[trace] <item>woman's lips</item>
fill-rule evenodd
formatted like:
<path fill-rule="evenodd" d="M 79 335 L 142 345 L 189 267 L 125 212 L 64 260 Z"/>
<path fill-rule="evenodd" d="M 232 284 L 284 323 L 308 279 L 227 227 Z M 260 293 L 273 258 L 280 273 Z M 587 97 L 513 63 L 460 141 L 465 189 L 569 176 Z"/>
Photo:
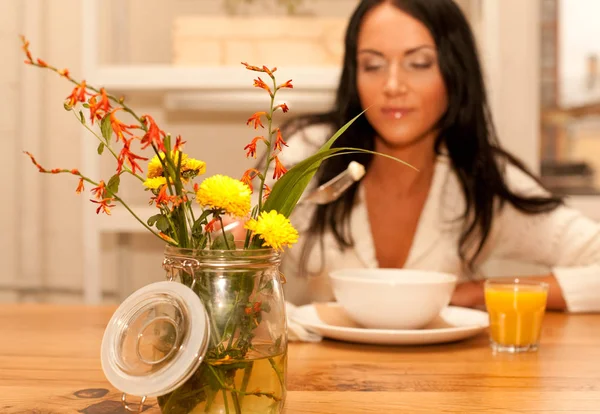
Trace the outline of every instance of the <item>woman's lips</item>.
<path fill-rule="evenodd" d="M 415 110 L 411 108 L 395 107 L 383 107 L 381 110 L 384 116 L 389 118 L 396 119 L 401 119 L 405 116 L 414 111 Z"/>

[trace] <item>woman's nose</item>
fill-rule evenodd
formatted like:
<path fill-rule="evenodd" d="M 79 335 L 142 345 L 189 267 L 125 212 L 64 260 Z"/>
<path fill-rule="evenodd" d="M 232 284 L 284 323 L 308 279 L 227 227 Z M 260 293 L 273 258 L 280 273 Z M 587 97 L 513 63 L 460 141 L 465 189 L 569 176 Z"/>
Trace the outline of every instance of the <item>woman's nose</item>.
<path fill-rule="evenodd" d="M 405 81 L 401 77 L 397 68 L 391 68 L 387 77 L 386 82 L 384 86 L 384 93 L 389 96 L 395 96 L 404 94 L 408 91 L 408 87 Z"/>

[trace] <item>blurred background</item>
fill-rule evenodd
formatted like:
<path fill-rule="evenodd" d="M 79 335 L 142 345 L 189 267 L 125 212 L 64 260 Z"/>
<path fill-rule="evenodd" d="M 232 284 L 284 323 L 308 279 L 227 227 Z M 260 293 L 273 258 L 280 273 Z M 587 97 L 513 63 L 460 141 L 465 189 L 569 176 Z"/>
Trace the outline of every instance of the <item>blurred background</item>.
<path fill-rule="evenodd" d="M 161 268 L 163 243 L 150 235 L 120 207 L 113 209 L 113 216 L 96 215 L 87 195 L 75 195 L 77 181 L 74 177 L 40 175 L 21 151 L 30 150 L 46 168 L 76 168 L 96 179 L 111 177 L 115 165 L 106 157 L 97 157 L 94 139 L 62 105 L 73 86 L 51 73 L 24 65 L 18 34 L 29 37 L 32 53 L 59 67 L 68 67 L 73 76 L 123 96 L 138 112 L 151 114 L 165 131 L 183 135 L 188 153 L 207 162 L 207 174 L 221 173 L 239 177 L 253 162 L 245 159 L 243 147 L 254 135 L 244 124 L 249 115 L 269 104 L 261 92 L 252 88 L 252 74 L 241 67 L 240 61 L 279 67 L 280 80 L 294 79 L 295 89 L 281 94 L 294 114 L 327 110 L 336 87 L 343 50 L 342 40 L 347 20 L 358 1 L 354 0 L 0 0 L 0 132 L 5 146 L 0 154 L 4 174 L 0 240 L 0 302 L 116 303 L 141 286 L 165 278 Z M 600 13 L 599 0 L 459 0 L 476 34 L 485 70 L 493 111 L 502 143 L 542 177 L 545 184 L 596 220 L 600 219 L 600 28 L 595 20 Z M 120 190 L 143 219 L 155 214 L 139 184 L 123 181 Z"/>

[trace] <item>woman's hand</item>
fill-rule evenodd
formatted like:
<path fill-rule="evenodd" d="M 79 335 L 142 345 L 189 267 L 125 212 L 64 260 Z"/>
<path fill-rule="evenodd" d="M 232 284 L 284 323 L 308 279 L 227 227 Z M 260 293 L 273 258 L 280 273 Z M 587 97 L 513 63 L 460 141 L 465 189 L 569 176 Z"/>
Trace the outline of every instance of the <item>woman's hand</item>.
<path fill-rule="evenodd" d="M 244 225 L 247 219 L 237 219 L 227 215 L 223 215 L 222 218 L 223 226 L 226 227 L 226 231 L 234 236 L 234 240 L 239 241 L 245 240 L 246 234 L 246 230 L 244 229 Z M 214 233 L 221 234 L 221 226 L 219 222 L 215 223 L 213 234 Z M 235 224 L 234 228 L 228 229 L 227 230 L 227 226 Z"/>
<path fill-rule="evenodd" d="M 470 308 L 477 307 L 481 307 L 485 306 L 484 287 L 484 281 L 467 281 L 469 282 L 464 282 L 457 285 L 451 299 L 450 304 L 454 306 L 466 307 Z"/>

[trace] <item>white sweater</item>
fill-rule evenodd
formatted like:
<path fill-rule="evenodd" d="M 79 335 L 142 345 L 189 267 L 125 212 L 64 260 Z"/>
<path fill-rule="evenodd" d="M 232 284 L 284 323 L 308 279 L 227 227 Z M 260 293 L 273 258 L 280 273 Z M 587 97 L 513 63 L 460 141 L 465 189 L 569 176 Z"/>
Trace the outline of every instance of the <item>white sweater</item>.
<path fill-rule="evenodd" d="M 494 216 L 494 224 L 485 247 L 477 262 L 479 270 L 489 260 L 512 260 L 545 266 L 557 277 L 570 312 L 600 311 L 600 225 L 570 207 L 560 207 L 550 213 L 526 215 L 507 204 Z M 330 233 L 324 234 L 323 251 L 317 243 L 308 259 L 307 268 L 312 276 L 299 276 L 298 271 L 304 237 L 302 233 L 307 230 L 314 210 L 313 206 L 298 206 L 292 216 L 292 222 L 300 232 L 300 242 L 285 254 L 281 269 L 287 280 L 285 287 L 286 299 L 295 304 L 334 300 L 327 272 L 342 268 L 373 268 L 378 267 L 362 186 L 358 193 L 358 199 L 350 218 L 350 228 L 354 242 L 353 247 L 341 251 Z M 437 161 L 431 187 L 404 267 L 453 273 L 464 281 L 467 277 L 458 254 L 458 242 L 463 222 L 455 219 L 464 213 L 465 201 L 458 181 L 446 156 L 440 156 Z M 329 136 L 328 130 L 320 126 L 311 126 L 288 140 L 289 148 L 285 148 L 280 158 L 287 168 L 312 154 Z M 506 179 L 512 190 L 522 194 L 543 194 L 544 190 L 532 179 L 517 168 L 509 165 L 506 169 Z M 479 272 L 473 277 L 481 278 L 486 276 Z"/>

